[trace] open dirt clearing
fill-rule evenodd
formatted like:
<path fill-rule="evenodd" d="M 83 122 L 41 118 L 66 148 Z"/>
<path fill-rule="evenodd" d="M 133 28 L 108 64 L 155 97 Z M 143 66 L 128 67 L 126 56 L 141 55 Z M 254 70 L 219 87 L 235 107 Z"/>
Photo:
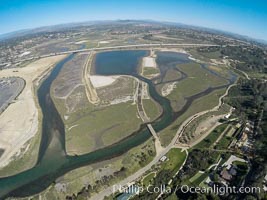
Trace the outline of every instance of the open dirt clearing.
<path fill-rule="evenodd" d="M 114 82 L 116 81 L 119 76 L 102 76 L 92 75 L 89 77 L 91 82 L 95 89 L 96 88 L 102 87 L 110 85 Z"/>
<path fill-rule="evenodd" d="M 197 144 L 201 141 L 219 125 L 222 124 L 218 121 L 221 119 L 226 115 L 224 113 L 223 115 L 213 116 L 210 117 L 206 120 L 200 123 L 197 127 L 195 131 L 194 137 L 187 143 L 191 146 L 193 146 Z"/>
<path fill-rule="evenodd" d="M 163 86 L 161 90 L 162 96 L 169 96 L 167 95 L 171 94 L 171 92 L 175 89 L 176 85 L 178 82 L 175 81 L 175 82 L 168 83 Z"/>
<path fill-rule="evenodd" d="M 136 93 L 138 83 L 138 79 L 136 79 L 130 76 L 116 76 L 116 79 L 112 84 L 97 88 L 96 87 L 96 91 L 102 105 L 113 105 L 129 101 L 131 101 L 135 102 L 137 98 L 137 91 Z M 105 76 L 105 78 L 109 78 L 112 76 Z"/>
<path fill-rule="evenodd" d="M 155 68 L 156 66 L 156 62 L 154 57 L 144 57 L 143 60 L 143 64 L 142 62 L 143 67 L 151 67 Z"/>
<path fill-rule="evenodd" d="M 14 155 L 24 146 L 26 142 L 30 139 L 37 133 L 38 129 L 38 111 L 34 95 L 34 83 L 35 85 L 39 84 L 41 77 L 47 73 L 49 69 L 53 67 L 55 63 L 59 61 L 65 57 L 65 55 L 44 58 L 36 61 L 23 68 L 18 68 L 8 69 L 0 71 L 0 78 L 16 76 L 25 79 L 25 88 L 18 97 L 16 101 L 9 106 L 0 116 L 0 148 L 5 150 L 3 154 L 0 159 L 0 167 L 7 165 L 10 161 L 13 155 Z"/>

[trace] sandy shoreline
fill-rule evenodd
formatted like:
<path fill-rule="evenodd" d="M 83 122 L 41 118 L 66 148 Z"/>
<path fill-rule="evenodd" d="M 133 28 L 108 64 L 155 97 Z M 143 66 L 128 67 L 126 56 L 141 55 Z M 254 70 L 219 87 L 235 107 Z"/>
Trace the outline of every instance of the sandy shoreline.
<path fill-rule="evenodd" d="M 8 69 L 0 71 L 0 77 L 10 77 L 15 76 L 23 78 L 25 81 L 25 88 L 17 98 L 15 102 L 8 106 L 8 107 L 0 116 L 0 148 L 5 150 L 3 154 L 0 158 L 0 168 L 6 166 L 12 159 L 12 158 L 38 131 L 38 111 L 37 107 L 35 103 L 34 94 L 34 81 L 36 85 L 39 82 L 34 80 L 39 80 L 41 75 L 42 76 L 56 63 L 65 57 L 65 55 L 44 58 L 36 61 L 23 68 L 18 68 Z"/>

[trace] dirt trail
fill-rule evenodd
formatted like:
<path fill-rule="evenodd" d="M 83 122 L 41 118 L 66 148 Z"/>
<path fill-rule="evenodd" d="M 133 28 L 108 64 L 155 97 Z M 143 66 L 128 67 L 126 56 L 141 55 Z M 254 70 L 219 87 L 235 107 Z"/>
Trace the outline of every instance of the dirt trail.
<path fill-rule="evenodd" d="M 94 55 L 94 52 L 91 52 L 88 57 L 87 61 L 85 63 L 83 73 L 83 82 L 85 86 L 86 91 L 86 95 L 88 99 L 89 102 L 93 104 L 98 104 L 100 100 L 99 99 L 97 95 L 97 93 L 90 80 L 90 71 Z"/>

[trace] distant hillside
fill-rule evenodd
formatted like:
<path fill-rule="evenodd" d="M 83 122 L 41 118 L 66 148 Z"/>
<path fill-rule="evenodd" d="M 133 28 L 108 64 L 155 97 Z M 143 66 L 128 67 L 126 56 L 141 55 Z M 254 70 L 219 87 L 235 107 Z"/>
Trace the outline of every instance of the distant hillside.
<path fill-rule="evenodd" d="M 12 38 L 25 36 L 25 35 L 38 33 L 47 32 L 59 31 L 64 29 L 73 28 L 81 26 L 88 26 L 93 25 L 98 23 L 101 24 L 119 23 L 123 24 L 128 23 L 149 23 L 156 24 L 169 25 L 178 27 L 183 28 L 188 28 L 196 30 L 205 31 L 210 33 L 223 35 L 237 39 L 247 42 L 259 44 L 262 46 L 263 44 L 266 48 L 267 42 L 267 41 L 259 39 L 250 38 L 250 37 L 234 33 L 209 28 L 205 27 L 189 25 L 175 22 L 171 22 L 148 20 L 132 20 L 128 19 L 130 20 L 111 20 L 91 21 L 83 22 L 71 23 L 61 24 L 49 26 L 40 27 L 32 29 L 28 29 L 20 30 L 0 35 L 0 40 L 3 40 Z"/>

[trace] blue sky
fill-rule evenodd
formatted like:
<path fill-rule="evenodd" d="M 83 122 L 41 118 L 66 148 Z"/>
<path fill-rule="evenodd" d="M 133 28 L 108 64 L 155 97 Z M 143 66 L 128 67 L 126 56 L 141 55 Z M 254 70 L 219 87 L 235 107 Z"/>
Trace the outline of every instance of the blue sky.
<path fill-rule="evenodd" d="M 94 20 L 139 19 L 150 19 L 155 20 L 176 22 L 207 27 L 228 31 L 245 35 L 259 39 L 267 40 L 267 0 L 176 0 L 100 0 L 11 0 L 0 0 L 0 34 L 23 29 L 72 22 L 78 22 Z"/>

